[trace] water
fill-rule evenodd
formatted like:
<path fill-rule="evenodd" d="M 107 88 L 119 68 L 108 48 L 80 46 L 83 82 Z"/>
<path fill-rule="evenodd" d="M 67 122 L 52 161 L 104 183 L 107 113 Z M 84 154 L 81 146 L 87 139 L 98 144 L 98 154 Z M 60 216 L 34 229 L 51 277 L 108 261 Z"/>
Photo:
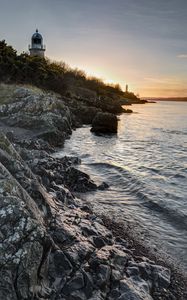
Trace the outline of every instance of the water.
<path fill-rule="evenodd" d="M 178 102 L 158 102 L 157 104 L 137 105 L 133 105 L 133 111 L 137 113 L 127 115 L 125 114 L 120 116 L 119 128 L 118 134 L 110 137 L 106 136 L 97 136 L 91 133 L 89 127 L 84 127 L 76 130 L 73 134 L 70 140 L 65 143 L 65 147 L 61 153 L 62 154 L 79 156 L 82 160 L 81 170 L 90 174 L 92 179 L 98 182 L 106 181 L 111 186 L 108 190 L 91 193 L 88 196 L 89 201 L 93 204 L 96 211 L 107 213 L 121 221 L 127 221 L 136 229 L 141 232 L 143 239 L 151 241 L 151 243 L 163 248 L 171 255 L 176 258 L 187 270 L 187 103 Z"/>

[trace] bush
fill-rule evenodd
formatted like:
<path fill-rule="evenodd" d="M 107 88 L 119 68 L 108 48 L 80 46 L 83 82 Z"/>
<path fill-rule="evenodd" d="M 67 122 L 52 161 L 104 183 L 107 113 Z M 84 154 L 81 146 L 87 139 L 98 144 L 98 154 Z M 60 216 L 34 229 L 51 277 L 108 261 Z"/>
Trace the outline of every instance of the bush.
<path fill-rule="evenodd" d="M 0 82 L 11 83 L 18 83 L 31 84 L 36 86 L 42 88 L 56 92 L 62 95 L 66 95 L 71 94 L 71 91 L 80 88 L 88 89 L 96 93 L 96 96 L 99 96 L 104 99 L 104 97 L 110 98 L 114 100 L 123 97 L 128 97 L 133 100 L 136 96 L 132 93 L 124 93 L 119 85 L 112 85 L 106 84 L 100 79 L 93 77 L 88 77 L 85 72 L 77 69 L 73 69 L 63 62 L 59 62 L 51 61 L 48 59 L 35 56 L 33 57 L 25 53 L 20 54 L 22 55 L 17 55 L 17 51 L 13 49 L 13 47 L 6 44 L 5 40 L 0 41 Z"/>

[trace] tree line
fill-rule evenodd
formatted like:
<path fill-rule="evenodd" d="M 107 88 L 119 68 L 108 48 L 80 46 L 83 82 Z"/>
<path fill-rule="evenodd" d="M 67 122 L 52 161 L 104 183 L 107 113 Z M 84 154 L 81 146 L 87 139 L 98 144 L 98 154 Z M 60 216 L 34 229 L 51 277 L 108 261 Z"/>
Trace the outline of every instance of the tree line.
<path fill-rule="evenodd" d="M 133 93 L 129 92 L 123 92 L 120 85 L 105 84 L 101 79 L 95 77 L 91 77 L 87 76 L 85 72 L 77 69 L 73 69 L 69 67 L 66 63 L 62 62 L 56 62 L 52 61 L 47 58 L 43 58 L 36 56 L 31 56 L 26 53 L 22 53 L 18 55 L 16 50 L 11 46 L 6 43 L 3 39 L 0 43 L 0 82 L 8 83 L 29 84 L 34 85 L 38 87 L 56 92 L 62 95 L 66 95 L 73 88 L 85 88 L 95 92 L 97 96 L 105 96 L 113 98 L 120 97 L 125 97 L 131 99 L 137 98 Z"/>

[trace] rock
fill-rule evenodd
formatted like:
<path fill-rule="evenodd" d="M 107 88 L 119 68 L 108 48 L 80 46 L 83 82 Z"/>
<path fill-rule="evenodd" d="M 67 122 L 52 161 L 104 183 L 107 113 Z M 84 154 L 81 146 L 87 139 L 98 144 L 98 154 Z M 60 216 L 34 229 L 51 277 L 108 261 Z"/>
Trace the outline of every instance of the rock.
<path fill-rule="evenodd" d="M 96 292 L 95 290 L 91 298 L 88 299 L 90 300 L 104 300 L 104 297 L 102 296 L 102 292 L 97 290 Z"/>
<path fill-rule="evenodd" d="M 30 95 L 29 89 L 22 87 L 20 87 L 16 89 L 13 94 L 13 97 L 18 98 L 24 98 L 28 96 L 29 96 L 29 93 Z"/>
<path fill-rule="evenodd" d="M 59 250 L 57 250 L 53 255 L 53 261 L 55 268 L 56 276 L 60 276 L 63 277 L 65 275 L 70 275 L 71 271 L 72 273 L 73 268 L 70 262 L 63 252 Z"/>
<path fill-rule="evenodd" d="M 114 99 L 104 96 L 106 97 L 99 97 L 96 99 L 95 106 L 101 109 L 102 109 L 103 112 L 106 112 L 114 114 L 118 114 L 124 112 L 124 110 L 119 103 L 119 102 Z"/>
<path fill-rule="evenodd" d="M 30 139 L 22 139 L 17 141 L 16 140 L 17 144 L 16 146 L 18 150 L 18 144 L 19 146 L 19 152 L 22 151 L 26 151 L 28 152 L 30 150 L 37 150 L 41 152 L 38 152 L 37 156 L 39 155 L 40 159 L 43 152 L 42 151 L 48 152 L 49 153 L 53 153 L 55 150 L 53 146 L 49 145 L 49 143 L 48 142 L 41 139 L 38 139 L 35 137 Z M 27 157 L 25 157 L 24 160 L 29 160 L 29 158 Z M 36 151 L 35 154 L 37 153 Z M 21 156 L 21 153 L 20 154 Z"/>
<path fill-rule="evenodd" d="M 67 300 L 87 300 L 88 299 L 85 295 L 83 291 L 77 291 L 78 290 L 71 292 L 72 293 L 68 296 Z"/>
<path fill-rule="evenodd" d="M 132 263 L 130 268 L 129 266 L 128 269 L 128 273 L 129 271 L 132 276 L 132 272 L 133 272 L 138 269 L 141 276 L 144 280 L 151 282 L 151 286 L 152 286 L 157 289 L 158 288 L 161 290 L 168 287 L 170 284 L 170 278 L 171 274 L 170 270 L 164 267 L 147 262 L 143 261 L 144 262 L 136 263 Z"/>
<path fill-rule="evenodd" d="M 62 294 L 68 295 L 72 295 L 72 292 L 82 289 L 84 286 L 85 285 L 84 278 L 83 274 L 81 272 L 77 272 L 72 279 L 68 282 L 67 283 L 64 287 L 62 291 L 64 293 Z"/>
<path fill-rule="evenodd" d="M 122 295 L 118 298 L 116 299 L 121 300 L 153 300 L 153 298 L 147 293 L 145 291 L 142 287 L 138 285 L 138 282 L 134 282 L 130 279 L 126 278 L 120 281 L 120 286 L 119 290 L 121 294 Z"/>
<path fill-rule="evenodd" d="M 108 285 L 110 280 L 111 270 L 109 266 L 105 265 L 102 265 L 102 264 L 98 266 L 97 273 L 97 280 L 96 282 L 97 286 L 101 287 L 102 288 L 107 285 Z"/>
<path fill-rule="evenodd" d="M 130 109 L 127 109 L 123 112 L 127 113 L 131 113 L 134 112 Z"/>
<path fill-rule="evenodd" d="M 79 105 L 76 107 L 74 107 L 70 108 L 71 112 L 74 114 L 76 119 L 78 119 L 81 124 L 92 124 L 92 122 L 94 118 L 98 112 L 101 112 L 101 109 L 88 105 L 84 105 L 79 102 Z"/>
<path fill-rule="evenodd" d="M 109 186 L 107 183 L 104 182 L 98 186 L 99 191 L 100 190 L 104 190 L 110 187 Z"/>
<path fill-rule="evenodd" d="M 157 288 L 161 289 L 168 288 L 168 287 L 170 284 L 171 275 L 171 271 L 167 268 L 161 266 L 153 265 L 152 266 L 152 271 L 153 281 L 153 285 Z"/>
<path fill-rule="evenodd" d="M 123 279 L 123 274 L 118 270 L 112 269 L 111 278 L 111 280 L 113 283 L 118 282 L 120 282 L 118 281 Z"/>
<path fill-rule="evenodd" d="M 103 238 L 98 236 L 93 236 L 93 242 L 95 247 L 97 248 L 101 248 L 105 246 L 106 244 Z"/>
<path fill-rule="evenodd" d="M 139 268 L 135 267 L 128 267 L 126 271 L 126 273 L 130 276 L 128 277 L 135 276 L 139 275 Z"/>
<path fill-rule="evenodd" d="M 92 208 L 87 205 L 83 205 L 82 207 L 81 205 L 81 210 L 82 210 L 88 213 L 92 214 Z"/>
<path fill-rule="evenodd" d="M 67 169 L 64 178 L 64 184 L 68 186 L 70 189 L 70 190 L 78 192 L 85 192 L 95 190 L 97 189 L 97 185 L 92 181 L 88 175 L 81 171 L 74 168 L 75 167 L 71 167 Z"/>
<path fill-rule="evenodd" d="M 16 291 L 14 285 L 14 275 L 10 270 L 3 268 L 5 269 L 0 270 L 0 299 L 7 300 L 17 300 L 17 296 Z"/>
<path fill-rule="evenodd" d="M 117 133 L 117 129 L 118 125 L 117 117 L 115 115 L 108 113 L 97 113 L 97 114 L 93 120 L 92 125 L 91 131 L 93 132 L 100 133 Z"/>
<path fill-rule="evenodd" d="M 56 95 L 52 94 L 42 93 L 36 92 L 29 89 L 21 89 L 16 90 L 14 96 L 15 100 L 6 105 L 0 106 L 0 111 L 1 119 L 6 126 L 23 128 L 31 130 L 33 136 L 33 130 L 36 138 L 41 138 L 48 142 L 54 146 L 62 146 L 65 140 L 71 133 L 71 114 L 69 108 L 65 105 L 63 101 L 59 99 Z"/>
<path fill-rule="evenodd" d="M 98 233 L 96 229 L 92 226 L 85 224 L 82 226 L 81 227 L 82 231 L 85 237 L 86 236 L 91 236 L 99 234 Z"/>
<path fill-rule="evenodd" d="M 37 135 L 38 140 L 39 139 L 42 139 L 55 147 L 59 147 L 64 145 L 64 142 L 67 136 L 65 132 L 65 135 L 64 132 L 60 132 L 60 131 L 55 129 L 53 130 L 49 130 L 40 134 Z"/>
<path fill-rule="evenodd" d="M 82 273 L 83 271 L 85 286 L 84 284 L 84 289 L 83 289 L 85 296 L 86 294 L 86 296 L 88 300 L 92 295 L 94 289 L 94 285 L 91 273 L 87 272 L 86 273 L 83 269 Z"/>
<path fill-rule="evenodd" d="M 126 248 L 127 247 L 129 246 L 127 241 L 119 237 L 116 237 L 115 239 L 115 243 L 121 245 Z"/>
<path fill-rule="evenodd" d="M 0 213 L 1 240 L 0 247 L 0 263 L 1 273 L 0 286 L 2 287 L 0 290 L 0 299 L 18 299 L 14 297 L 15 293 L 21 299 L 25 299 L 32 296 L 32 291 L 43 283 L 39 280 L 38 276 L 40 272 L 40 267 L 45 261 L 42 262 L 46 232 L 42 220 L 41 213 L 36 204 L 20 185 L 11 175 L 4 166 L 0 163 Z M 4 298 L 5 291 L 7 291 L 7 295 Z"/>

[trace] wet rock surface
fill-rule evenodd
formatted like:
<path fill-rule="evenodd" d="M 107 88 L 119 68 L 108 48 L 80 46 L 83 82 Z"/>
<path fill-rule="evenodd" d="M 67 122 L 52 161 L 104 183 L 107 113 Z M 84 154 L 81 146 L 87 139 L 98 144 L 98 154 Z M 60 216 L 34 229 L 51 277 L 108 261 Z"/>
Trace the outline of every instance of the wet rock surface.
<path fill-rule="evenodd" d="M 89 176 L 78 169 L 80 161 L 77 157 L 68 157 L 58 158 L 51 154 L 55 151 L 54 146 L 59 145 L 58 140 L 53 144 L 53 130 L 64 134 L 58 137 L 63 140 L 71 131 L 71 115 L 63 103 L 49 99 L 45 102 L 42 95 L 34 96 L 26 89 L 18 89 L 15 94 L 16 101 L 12 104 L 0 107 L 2 122 L 7 125 L 0 134 L 0 287 L 0 299 L 5 300 L 39 299 L 64 300 L 88 299 L 93 300 L 118 300 L 187 299 L 182 290 L 179 299 L 171 291 L 171 270 L 142 256 L 137 258 L 127 240 L 122 237 L 116 237 L 104 223 L 102 219 L 94 214 L 89 204 L 75 195 L 79 192 L 95 191 L 109 187 L 103 182 L 99 187 L 91 180 Z M 9 125 L 19 128 L 16 132 L 10 130 Z M 50 137 L 46 138 L 45 133 L 52 132 Z M 21 111 L 25 112 L 25 116 L 21 116 Z M 18 132 L 20 128 L 27 130 Z M 61 116 L 60 121 L 57 117 Z"/>

